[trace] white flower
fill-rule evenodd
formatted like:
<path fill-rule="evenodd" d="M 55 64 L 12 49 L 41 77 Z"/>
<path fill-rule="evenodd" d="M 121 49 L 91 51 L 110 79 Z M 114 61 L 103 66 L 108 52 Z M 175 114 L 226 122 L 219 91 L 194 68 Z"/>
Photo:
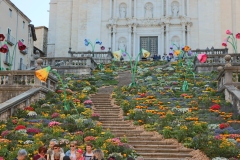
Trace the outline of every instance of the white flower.
<path fill-rule="evenodd" d="M 37 113 L 34 111 L 29 111 L 27 115 L 30 117 L 35 116 L 37 116 Z"/>
<path fill-rule="evenodd" d="M 26 144 L 33 144 L 33 141 L 29 140 L 27 140 L 23 143 Z"/>
<path fill-rule="evenodd" d="M 27 130 L 25 129 L 21 129 L 16 131 L 16 132 L 23 134 L 27 134 Z"/>
<path fill-rule="evenodd" d="M 211 160 L 229 160 L 227 158 L 221 157 L 216 157 Z"/>

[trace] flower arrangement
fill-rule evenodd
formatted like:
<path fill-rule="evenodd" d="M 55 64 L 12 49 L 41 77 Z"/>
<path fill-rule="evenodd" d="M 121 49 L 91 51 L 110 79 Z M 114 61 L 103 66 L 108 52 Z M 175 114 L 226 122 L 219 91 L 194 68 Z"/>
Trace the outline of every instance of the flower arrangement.
<path fill-rule="evenodd" d="M 38 114 L 34 111 L 29 111 L 27 115 L 30 117 L 38 116 L 36 115 Z"/>
<path fill-rule="evenodd" d="M 220 110 L 220 105 L 216 104 L 215 104 L 213 105 L 212 105 L 210 109 L 213 110 Z"/>
<path fill-rule="evenodd" d="M 50 127 L 56 126 L 60 125 L 60 123 L 56 121 L 52 121 L 47 125 Z"/>
<path fill-rule="evenodd" d="M 56 112 L 52 114 L 51 117 L 53 118 L 57 118 L 61 115 L 60 114 Z"/>
<path fill-rule="evenodd" d="M 87 142 L 91 141 L 95 141 L 96 138 L 92 136 L 88 136 L 84 138 L 85 143 L 87 140 Z"/>
<path fill-rule="evenodd" d="M 30 134 L 36 134 L 40 133 L 40 130 L 36 128 L 27 128 L 27 133 Z"/>
<path fill-rule="evenodd" d="M 229 123 L 221 123 L 220 125 L 219 123 L 219 128 L 222 129 L 226 128 L 230 126 Z"/>
<path fill-rule="evenodd" d="M 34 111 L 34 108 L 30 106 L 26 106 L 28 107 L 24 108 L 24 110 L 29 111 Z"/>
<path fill-rule="evenodd" d="M 15 127 L 16 132 L 17 130 L 21 130 L 26 129 L 26 126 L 22 125 L 19 125 Z"/>
<path fill-rule="evenodd" d="M 93 113 L 91 116 L 92 119 L 95 120 L 99 120 L 100 114 L 96 113 Z"/>
<path fill-rule="evenodd" d="M 228 35 L 227 39 L 226 37 L 222 43 L 222 46 L 227 47 L 227 43 L 230 43 L 233 48 L 235 54 L 236 53 L 238 52 L 237 43 L 237 39 L 240 39 L 240 33 L 237 33 L 234 37 L 234 34 L 229 30 L 227 30 L 226 33 Z"/>
<path fill-rule="evenodd" d="M 92 105 L 92 101 L 90 100 L 85 100 L 84 103 L 85 105 L 89 104 L 87 105 Z"/>

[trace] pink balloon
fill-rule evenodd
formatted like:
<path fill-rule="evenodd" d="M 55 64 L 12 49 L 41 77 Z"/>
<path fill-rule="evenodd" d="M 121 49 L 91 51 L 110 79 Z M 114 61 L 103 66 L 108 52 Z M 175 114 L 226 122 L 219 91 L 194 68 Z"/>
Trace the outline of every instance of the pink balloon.
<path fill-rule="evenodd" d="M 198 57 L 197 57 L 200 62 L 201 63 L 202 63 L 206 62 L 207 58 L 207 56 L 204 52 L 203 54 L 199 54 Z"/>

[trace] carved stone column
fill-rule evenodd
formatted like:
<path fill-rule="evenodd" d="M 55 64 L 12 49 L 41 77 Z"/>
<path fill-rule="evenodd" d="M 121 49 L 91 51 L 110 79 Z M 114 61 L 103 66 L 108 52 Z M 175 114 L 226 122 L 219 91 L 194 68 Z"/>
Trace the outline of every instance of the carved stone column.
<path fill-rule="evenodd" d="M 162 12 L 161 10 L 161 16 L 164 16 L 164 0 L 161 0 L 161 8 Z"/>
<path fill-rule="evenodd" d="M 128 0 L 128 13 L 127 13 L 129 18 L 132 18 L 132 0 Z"/>
<path fill-rule="evenodd" d="M 185 8 L 187 11 L 187 17 L 189 14 L 189 0 L 187 0 L 187 8 Z"/>
<path fill-rule="evenodd" d="M 187 24 L 187 45 L 190 46 L 191 46 L 190 42 L 191 43 L 190 39 L 191 35 L 190 31 L 191 32 L 190 28 L 190 24 Z"/>
<path fill-rule="evenodd" d="M 162 26 L 161 32 L 162 30 L 161 39 L 161 53 L 159 54 L 163 55 L 164 53 L 164 48 L 165 44 L 164 37 L 164 27 Z"/>
<path fill-rule="evenodd" d="M 110 17 L 111 19 L 113 17 L 112 12 L 113 10 L 112 5 L 112 1 L 114 0 L 109 0 L 110 2 Z"/>
<path fill-rule="evenodd" d="M 166 0 L 166 16 L 170 15 L 169 8 L 171 8 L 170 3 L 169 5 L 169 0 Z"/>
<path fill-rule="evenodd" d="M 185 29 L 186 31 L 185 27 L 185 23 L 181 23 L 182 27 L 182 45 L 186 45 L 185 38 Z"/>
<path fill-rule="evenodd" d="M 182 0 L 181 2 L 181 6 L 182 10 L 181 8 L 181 13 L 184 17 L 185 15 L 185 0 Z"/>
<path fill-rule="evenodd" d="M 169 45 L 170 47 L 169 42 L 170 44 L 169 33 L 169 24 L 166 24 L 166 43 L 165 54 L 168 54 L 169 50 Z"/>
<path fill-rule="evenodd" d="M 134 16 L 136 19 L 137 15 L 137 0 L 134 0 Z"/>
<path fill-rule="evenodd" d="M 113 12 L 113 17 L 116 18 L 118 16 L 116 14 L 118 9 L 117 8 L 116 0 L 113 0 L 113 7 L 114 5 Z"/>
<path fill-rule="evenodd" d="M 109 39 L 108 47 L 112 48 L 112 26 L 110 25 L 108 25 L 108 30 L 109 28 L 108 33 L 108 41 Z"/>
<path fill-rule="evenodd" d="M 113 42 L 112 51 L 115 51 L 116 49 L 116 25 L 113 25 Z"/>
<path fill-rule="evenodd" d="M 128 35 L 129 33 L 128 40 L 128 44 L 127 51 L 130 55 L 132 52 L 132 48 L 131 44 L 132 40 L 132 27 L 129 23 L 128 28 Z M 127 59 L 128 59 L 128 58 L 127 57 Z"/>
<path fill-rule="evenodd" d="M 137 46 L 136 34 L 137 30 L 136 32 L 137 28 L 136 24 L 135 23 L 133 26 L 133 52 L 131 53 L 132 57 L 134 53 L 135 54 L 136 54 L 136 44 Z M 135 55 L 134 55 L 134 56 L 135 56 Z"/>

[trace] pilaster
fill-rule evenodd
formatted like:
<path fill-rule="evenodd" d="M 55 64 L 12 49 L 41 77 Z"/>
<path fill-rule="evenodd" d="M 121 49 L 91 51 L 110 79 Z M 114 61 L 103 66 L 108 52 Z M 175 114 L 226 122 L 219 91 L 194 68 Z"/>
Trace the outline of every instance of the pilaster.
<path fill-rule="evenodd" d="M 169 45 L 170 42 L 169 35 L 169 24 L 166 24 L 166 44 L 165 53 L 168 54 L 169 50 L 170 43 Z"/>
<path fill-rule="evenodd" d="M 115 51 L 116 49 L 116 25 L 113 25 L 113 42 L 112 51 Z"/>

